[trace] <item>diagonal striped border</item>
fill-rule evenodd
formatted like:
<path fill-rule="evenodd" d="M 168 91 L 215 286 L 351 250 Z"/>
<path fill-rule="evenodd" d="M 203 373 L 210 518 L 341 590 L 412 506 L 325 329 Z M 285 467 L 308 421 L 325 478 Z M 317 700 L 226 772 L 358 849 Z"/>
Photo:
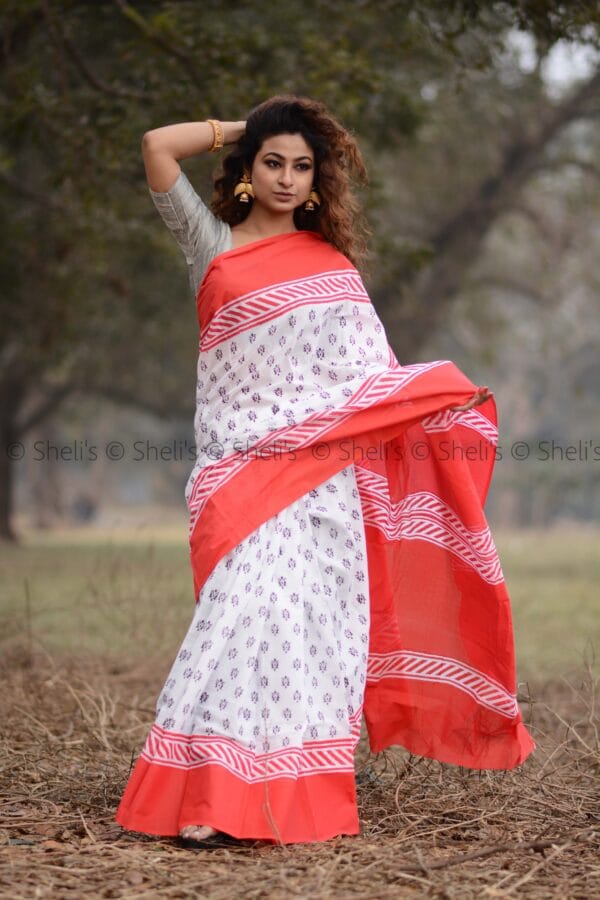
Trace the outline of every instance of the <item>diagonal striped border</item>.
<path fill-rule="evenodd" d="M 252 448 L 254 455 L 263 448 L 272 446 L 293 448 L 299 450 L 326 438 L 327 434 L 334 428 L 357 412 L 380 402 L 402 389 L 415 379 L 437 367 L 448 364 L 447 359 L 428 363 L 399 366 L 391 370 L 387 368 L 370 376 L 363 381 L 347 402 L 333 409 L 316 412 L 300 424 L 285 426 L 270 433 L 255 443 Z M 251 454 L 245 455 L 235 452 L 217 462 L 201 469 L 193 484 L 188 501 L 190 516 L 189 533 L 190 537 L 208 497 L 235 476 L 247 465 L 252 462 Z"/>
<path fill-rule="evenodd" d="M 460 411 L 444 410 L 427 417 L 421 423 L 425 431 L 432 432 L 442 432 L 450 430 L 455 424 L 469 428 L 479 433 L 496 446 L 498 442 L 498 429 L 492 422 L 479 411 L 471 409 L 466 411 Z"/>
<path fill-rule="evenodd" d="M 351 734 L 341 738 L 304 742 L 302 746 L 288 747 L 265 753 L 258 753 L 227 737 L 194 734 L 190 735 L 166 730 L 155 723 L 147 737 L 141 756 L 150 763 L 188 770 L 211 764 L 219 765 L 247 783 L 255 783 L 274 778 L 284 778 L 295 779 L 313 774 L 347 772 L 354 772 L 354 751 L 360 735 L 362 712 L 361 705 L 350 718 Z"/>
<path fill-rule="evenodd" d="M 364 523 L 378 529 L 390 542 L 405 539 L 423 540 L 450 551 L 477 572 L 480 577 L 489 584 L 498 584 L 505 581 L 496 548 L 489 527 L 478 529 L 468 529 L 454 511 L 436 495 L 428 491 L 416 492 L 408 495 L 398 502 L 393 502 L 390 497 L 387 478 L 368 470 L 365 466 L 356 465 L 356 479 L 361 499 Z"/>
<path fill-rule="evenodd" d="M 370 303 L 370 299 L 359 274 L 355 269 L 334 270 L 281 283 L 254 291 L 232 300 L 219 309 L 201 331 L 200 340 L 200 350 L 206 351 L 246 330 L 285 314 L 300 306 L 317 303 L 331 303 L 341 300 Z"/>
<path fill-rule="evenodd" d="M 468 694 L 479 704 L 507 718 L 514 718 L 520 715 L 516 697 L 498 682 L 473 667 L 452 658 L 409 651 L 397 651 L 391 653 L 370 655 L 368 662 L 367 684 L 374 684 L 385 678 L 400 678 L 441 683 L 447 684 Z"/>

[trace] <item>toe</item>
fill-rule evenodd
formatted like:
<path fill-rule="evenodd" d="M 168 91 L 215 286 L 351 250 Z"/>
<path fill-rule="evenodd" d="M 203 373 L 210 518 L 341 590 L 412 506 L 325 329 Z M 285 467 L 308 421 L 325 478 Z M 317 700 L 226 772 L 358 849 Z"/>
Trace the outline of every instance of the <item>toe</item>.
<path fill-rule="evenodd" d="M 180 833 L 184 838 L 191 838 L 195 840 L 203 840 L 217 833 L 215 829 L 210 826 L 195 826 L 191 825 L 183 828 Z"/>

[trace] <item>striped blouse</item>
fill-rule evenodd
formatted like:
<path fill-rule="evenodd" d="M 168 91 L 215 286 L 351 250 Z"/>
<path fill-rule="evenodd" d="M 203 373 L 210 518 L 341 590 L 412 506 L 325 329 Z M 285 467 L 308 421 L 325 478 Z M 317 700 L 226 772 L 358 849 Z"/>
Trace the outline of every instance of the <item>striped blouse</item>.
<path fill-rule="evenodd" d="M 195 300 L 205 271 L 210 261 L 218 254 L 232 248 L 232 235 L 230 226 L 215 216 L 195 191 L 182 169 L 171 189 L 165 192 L 159 192 L 149 189 L 152 200 L 183 253 L 187 264 L 190 289 Z"/>

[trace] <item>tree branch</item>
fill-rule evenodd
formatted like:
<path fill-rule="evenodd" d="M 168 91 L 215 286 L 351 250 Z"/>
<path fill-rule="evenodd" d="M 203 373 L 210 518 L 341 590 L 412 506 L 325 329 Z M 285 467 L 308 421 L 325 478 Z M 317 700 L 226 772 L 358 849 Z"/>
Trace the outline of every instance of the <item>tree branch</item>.
<path fill-rule="evenodd" d="M 518 201 L 514 201 L 507 204 L 505 211 L 508 214 L 515 213 L 521 215 L 534 225 L 541 236 L 545 241 L 550 241 L 554 239 L 554 233 L 550 230 L 541 214 L 525 204 Z"/>
<path fill-rule="evenodd" d="M 58 200 L 50 194 L 40 192 L 30 188 L 16 177 L 0 169 L 0 180 L 13 191 L 23 197 L 44 207 L 59 211 L 65 212 L 69 209 L 62 201 Z"/>
<path fill-rule="evenodd" d="M 76 387 L 75 382 L 68 382 L 64 384 L 56 386 L 48 392 L 48 394 L 40 400 L 23 420 L 17 423 L 17 431 L 20 437 L 25 434 L 38 425 L 52 413 L 56 411 L 66 397 L 73 393 Z"/>
<path fill-rule="evenodd" d="M 514 293 L 527 298 L 537 305 L 546 307 L 550 301 L 548 297 L 534 287 L 523 283 L 507 274 L 485 274 L 468 281 L 468 288 L 489 288 L 507 292 Z"/>
<path fill-rule="evenodd" d="M 132 407 L 155 416 L 160 419 L 172 420 L 182 418 L 189 418 L 193 413 L 193 407 L 189 405 L 182 406 L 170 403 L 167 397 L 161 403 L 160 399 L 152 400 L 140 396 L 124 388 L 109 384 L 90 383 L 85 386 L 86 395 L 92 394 L 109 400 L 119 405 Z M 78 390 L 83 390 L 83 386 L 79 386 Z"/>
<path fill-rule="evenodd" d="M 133 25 L 150 41 L 155 44 L 168 55 L 177 60 L 182 66 L 191 79 L 199 87 L 203 87 L 193 63 L 193 57 L 177 46 L 166 40 L 163 36 L 150 26 L 144 17 L 125 0 L 113 0 L 114 4 L 124 17 Z"/>
<path fill-rule="evenodd" d="M 595 177 L 600 179 L 600 166 L 589 160 L 583 160 L 570 156 L 561 156 L 556 158 L 542 159 L 531 166 L 531 173 L 561 169 L 567 166 L 574 166 Z"/>
<path fill-rule="evenodd" d="M 418 865 L 409 865 L 397 864 L 400 872 L 411 872 L 426 873 L 433 870 L 439 870 L 462 864 L 469 861 L 483 859 L 501 852 L 533 851 L 543 853 L 546 849 L 594 839 L 594 832 L 591 828 L 579 833 L 562 835 L 553 839 L 525 841 L 501 844 L 465 854 L 457 854 L 445 860 L 436 860 Z"/>
<path fill-rule="evenodd" d="M 24 435 L 44 421 L 49 416 L 56 411 L 67 397 L 79 395 L 88 396 L 92 395 L 106 399 L 121 406 L 127 406 L 150 414 L 164 420 L 186 419 L 193 415 L 193 408 L 188 405 L 179 405 L 171 403 L 168 398 L 154 400 L 142 397 L 122 387 L 108 384 L 72 380 L 48 389 L 46 395 L 39 400 L 32 409 L 17 425 L 16 430 L 19 436 Z"/>
<path fill-rule="evenodd" d="M 115 86 L 108 84 L 95 75 L 83 58 L 77 47 L 67 35 L 60 21 L 54 17 L 48 2 L 44 2 L 44 11 L 50 32 L 56 45 L 60 49 L 61 44 L 83 77 L 92 87 L 100 92 L 113 97 L 140 100 L 146 102 L 152 102 L 156 97 L 151 93 L 130 88 Z"/>

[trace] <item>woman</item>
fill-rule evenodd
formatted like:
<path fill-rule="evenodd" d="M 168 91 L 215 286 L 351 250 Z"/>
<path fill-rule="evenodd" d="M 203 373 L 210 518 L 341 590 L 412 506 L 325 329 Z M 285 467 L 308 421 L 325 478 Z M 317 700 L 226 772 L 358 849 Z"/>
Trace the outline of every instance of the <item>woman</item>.
<path fill-rule="evenodd" d="M 321 840 L 359 832 L 353 758 L 364 713 L 372 751 L 399 743 L 413 752 L 472 768 L 510 768 L 521 763 L 534 748 L 516 704 L 510 605 L 498 558 L 483 512 L 497 442 L 495 402 L 487 388 L 477 388 L 448 360 L 402 367 L 395 358 L 357 270 L 365 251 L 350 177 L 367 178 L 356 142 L 319 102 L 279 95 L 255 108 L 246 122 L 194 122 L 161 127 L 144 135 L 143 155 L 152 198 L 185 254 L 198 313 L 200 340 L 195 427 L 197 459 L 186 486 L 196 611 L 157 703 L 157 717 L 125 790 L 116 817 L 124 827 L 152 834 L 178 835 L 186 845 L 203 846 L 227 836 L 285 843 Z M 232 143 L 216 182 L 211 212 L 197 196 L 177 160 Z"/>

